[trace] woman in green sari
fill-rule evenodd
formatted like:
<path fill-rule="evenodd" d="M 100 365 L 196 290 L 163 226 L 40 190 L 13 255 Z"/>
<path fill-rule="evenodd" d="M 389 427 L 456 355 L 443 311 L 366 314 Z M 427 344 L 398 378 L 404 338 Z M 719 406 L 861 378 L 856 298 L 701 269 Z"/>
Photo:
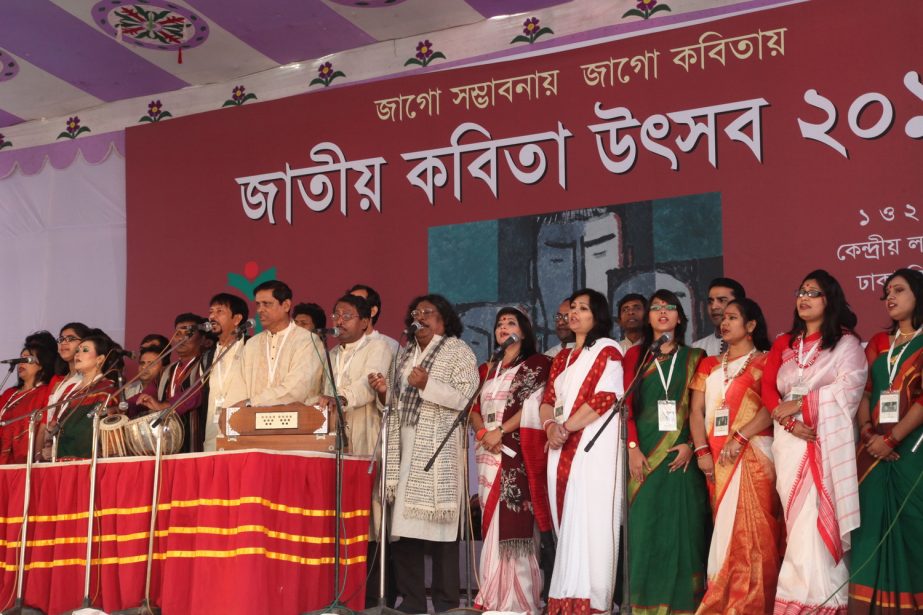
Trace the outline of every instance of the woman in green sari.
<path fill-rule="evenodd" d="M 694 613 L 704 593 L 710 528 L 710 512 L 705 478 L 695 463 L 689 466 L 693 455 L 689 423 L 689 386 L 704 351 L 683 345 L 687 321 L 680 300 L 672 292 L 660 289 L 651 296 L 648 319 L 642 342 L 629 350 L 623 362 L 626 390 L 636 375 L 642 380 L 630 403 L 631 413 L 627 422 L 629 455 L 629 545 L 630 599 L 633 612 L 639 615 L 668 615 L 672 613 Z M 662 340 L 665 334 L 670 337 L 659 346 L 655 340 Z"/>
<path fill-rule="evenodd" d="M 895 519 L 898 510 L 923 472 L 923 452 L 912 453 L 911 449 L 923 432 L 923 383 L 920 378 L 923 367 L 923 272 L 900 268 L 885 281 L 883 298 L 892 324 L 888 331 L 873 336 L 866 349 L 869 366 L 869 381 L 858 411 L 861 439 L 857 455 L 861 525 L 852 534 L 852 563 L 854 574 L 849 590 L 849 614 L 890 614 L 921 613 L 923 605 L 923 485 L 918 485 L 899 518 Z M 878 544 L 893 522 L 894 526 L 879 549 Z"/>

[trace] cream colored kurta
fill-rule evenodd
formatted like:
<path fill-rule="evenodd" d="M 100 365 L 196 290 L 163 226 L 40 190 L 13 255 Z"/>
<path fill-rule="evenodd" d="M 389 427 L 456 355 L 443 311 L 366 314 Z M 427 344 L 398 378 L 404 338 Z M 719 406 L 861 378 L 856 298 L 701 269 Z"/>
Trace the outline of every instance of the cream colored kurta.
<path fill-rule="evenodd" d="M 213 364 L 209 380 L 209 393 L 205 426 L 205 437 L 203 450 L 207 452 L 215 451 L 216 441 L 219 431 L 219 409 L 240 400 L 238 399 L 229 399 L 228 393 L 235 374 L 239 372 L 239 361 L 245 340 L 237 339 L 231 345 L 224 355 L 226 347 L 217 344 L 214 351 L 214 362 L 221 356 L 221 360 Z"/>
<path fill-rule="evenodd" d="M 350 453 L 362 455 L 372 455 L 380 429 L 381 414 L 376 401 L 377 396 L 368 381 L 368 375 L 372 373 L 387 374 L 393 357 L 392 349 L 383 336 L 365 336 L 359 340 L 350 344 L 336 346 L 330 353 L 337 394 L 347 400 L 344 409 Z M 327 395 L 334 396 L 334 391 L 329 378 L 325 377 L 325 389 Z"/>
<path fill-rule="evenodd" d="M 320 395 L 323 375 L 322 370 L 323 345 L 316 335 L 301 328 L 290 322 L 287 328 L 274 335 L 265 330 L 248 340 L 239 356 L 234 376 L 228 386 L 226 397 L 230 405 L 249 399 L 251 406 L 269 406 L 300 402 L 312 403 Z"/>

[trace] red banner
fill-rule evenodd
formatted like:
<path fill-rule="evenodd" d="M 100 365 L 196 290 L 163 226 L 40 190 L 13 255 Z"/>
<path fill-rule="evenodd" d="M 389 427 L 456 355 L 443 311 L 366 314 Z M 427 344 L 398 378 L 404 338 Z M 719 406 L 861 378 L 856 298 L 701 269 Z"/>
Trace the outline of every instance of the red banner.
<path fill-rule="evenodd" d="M 568 219 L 566 212 L 605 209 L 618 240 L 596 255 L 584 233 L 569 288 L 592 282 L 616 301 L 621 288 L 653 289 L 662 273 L 688 288 L 698 334 L 708 329 L 701 287 L 716 270 L 741 280 L 767 312 L 773 333 L 790 327 L 794 290 L 806 272 L 822 266 L 839 278 L 867 336 L 888 320 L 878 301 L 884 274 L 900 266 L 923 266 L 923 183 L 919 178 L 923 116 L 921 3 L 905 0 L 875 6 L 855 0 L 819 0 L 512 61 L 405 77 L 217 111 L 128 130 L 128 342 L 151 330 L 167 330 L 175 313 L 205 310 L 210 294 L 231 288 L 243 292 L 272 275 L 291 283 L 298 301 L 316 301 L 326 308 L 353 282 L 375 285 L 384 298 L 383 329 L 397 332 L 405 303 L 429 286 L 459 303 L 482 305 L 517 301 L 547 304 L 534 279 L 543 269 L 540 224 Z M 503 219 L 541 216 L 535 232 L 505 233 Z M 702 223 L 696 195 L 712 195 L 721 215 Z M 440 228 L 450 226 L 458 257 L 447 267 Z M 553 324 L 539 319 L 541 332 L 553 332 Z M 484 222 L 469 233 L 457 224 Z"/>
<path fill-rule="evenodd" d="M 162 608 L 163 615 L 193 613 L 299 613 L 323 607 L 332 601 L 334 582 L 335 461 L 328 455 L 256 452 L 172 456 L 163 460 L 151 590 L 152 602 Z M 24 602 L 49 614 L 80 607 L 84 585 L 89 487 L 89 462 L 40 464 L 34 469 L 27 545 Z M 90 593 L 94 606 L 108 612 L 140 605 L 144 591 L 153 480 L 153 459 L 103 460 L 98 467 L 95 540 Z M 346 459 L 343 504 L 341 601 L 354 609 L 363 609 L 371 484 L 367 461 Z M 15 595 L 17 562 L 22 515 L 24 472 L 23 466 L 1 466 L 0 477 L 0 598 L 7 607 Z"/>

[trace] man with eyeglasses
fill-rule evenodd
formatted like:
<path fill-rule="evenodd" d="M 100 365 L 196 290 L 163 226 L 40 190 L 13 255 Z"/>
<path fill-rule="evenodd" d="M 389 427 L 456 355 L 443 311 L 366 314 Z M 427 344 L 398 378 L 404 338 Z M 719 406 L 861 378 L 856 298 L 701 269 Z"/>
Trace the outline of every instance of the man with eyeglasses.
<path fill-rule="evenodd" d="M 734 279 L 723 277 L 719 277 L 712 280 L 709 285 L 707 303 L 709 317 L 714 327 L 714 332 L 694 342 L 692 347 L 704 349 L 708 356 L 716 356 L 722 354 L 727 348 L 720 335 L 720 326 L 725 308 L 732 300 L 744 298 L 746 294 L 742 285 Z"/>
<path fill-rule="evenodd" d="M 204 420 L 204 403 L 208 395 L 207 388 L 200 388 L 186 397 L 186 392 L 199 385 L 203 371 L 201 358 L 204 347 L 204 336 L 198 327 L 207 320 L 199 315 L 184 312 L 175 318 L 175 332 L 172 342 L 176 344 L 174 350 L 177 360 L 164 370 L 159 379 L 153 379 L 129 405 L 128 415 L 133 417 L 152 412 L 159 412 L 185 398 L 175 409 L 183 424 L 185 436 L 182 452 L 202 452 Z"/>
<path fill-rule="evenodd" d="M 372 318 L 372 308 L 363 297 L 352 294 L 346 294 L 338 299 L 329 318 L 334 327 L 338 330 L 336 345 L 330 352 L 332 374 L 325 371 L 325 394 L 318 403 L 328 409 L 328 414 L 336 412 L 336 395 L 343 410 L 346 422 L 346 433 L 350 454 L 373 455 L 381 423 L 381 415 L 376 402 L 376 394 L 369 381 L 369 374 L 387 373 L 394 353 L 383 336 L 371 336 L 366 333 Z M 372 516 L 370 530 L 369 554 L 371 562 L 380 527 L 381 511 L 378 485 L 374 485 L 372 492 Z M 367 586 L 367 604 L 372 607 L 377 601 L 379 584 L 370 582 Z"/>
<path fill-rule="evenodd" d="M 366 335 L 374 339 L 382 339 L 389 345 L 392 355 L 397 352 L 399 345 L 398 341 L 386 335 L 375 329 L 381 313 L 381 307 L 382 305 L 380 296 L 372 287 L 362 284 L 356 284 L 348 290 L 347 294 L 359 296 L 366 300 L 370 308 L 371 312 L 370 320 L 365 332 Z"/>
<path fill-rule="evenodd" d="M 257 315 L 263 328 L 261 332 L 249 339 L 242 350 L 225 397 L 231 402 L 227 407 L 252 406 L 268 406 L 296 403 L 312 404 L 317 401 L 322 389 L 324 347 L 319 337 L 315 334 L 295 325 L 290 315 L 292 307 L 292 291 L 288 285 L 278 280 L 270 280 L 257 286 L 254 293 Z"/>
<path fill-rule="evenodd" d="M 554 316 L 555 332 L 560 343 L 546 350 L 544 354 L 549 357 L 554 358 L 564 347 L 569 347 L 573 344 L 575 337 L 569 326 L 570 300 L 566 299 L 561 302 L 558 308 L 557 312 Z"/>

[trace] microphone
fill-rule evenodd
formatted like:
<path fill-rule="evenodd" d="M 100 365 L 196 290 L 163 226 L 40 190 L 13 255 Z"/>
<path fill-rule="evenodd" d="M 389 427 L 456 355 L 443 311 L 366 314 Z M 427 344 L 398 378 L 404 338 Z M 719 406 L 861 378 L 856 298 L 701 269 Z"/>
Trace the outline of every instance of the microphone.
<path fill-rule="evenodd" d="M 651 352 L 653 356 L 659 356 L 661 353 L 661 349 L 662 345 L 669 343 L 672 338 L 672 333 L 664 333 L 658 338 L 654 341 L 651 347 Z"/>
<path fill-rule="evenodd" d="M 418 322 L 414 320 L 403 332 L 403 335 L 408 338 L 413 338 L 418 330 L 422 329 L 423 325 Z"/>
<path fill-rule="evenodd" d="M 494 360 L 498 359 L 503 352 L 512 345 L 520 341 L 519 336 L 515 334 L 511 334 L 506 340 L 495 349 L 492 357 Z"/>
<path fill-rule="evenodd" d="M 117 349 L 113 351 L 116 354 L 129 359 L 136 360 L 138 359 L 138 355 L 134 352 L 129 350 L 121 349 Z"/>
<path fill-rule="evenodd" d="M 38 362 L 35 357 L 30 356 L 26 357 L 19 357 L 12 359 L 0 360 L 0 364 L 18 365 L 19 364 L 37 364 Z"/>
<path fill-rule="evenodd" d="M 206 321 L 206 322 L 196 325 L 196 330 L 208 333 L 212 332 L 216 326 L 210 321 Z"/>
<path fill-rule="evenodd" d="M 325 328 L 315 329 L 314 333 L 320 336 L 325 336 L 330 335 L 336 337 L 338 337 L 341 331 L 340 327 L 333 327 L 331 328 Z"/>
<path fill-rule="evenodd" d="M 254 318 L 250 318 L 238 324 L 237 330 L 241 332 L 245 332 L 251 329 L 255 326 L 255 322 L 256 322 Z"/>

